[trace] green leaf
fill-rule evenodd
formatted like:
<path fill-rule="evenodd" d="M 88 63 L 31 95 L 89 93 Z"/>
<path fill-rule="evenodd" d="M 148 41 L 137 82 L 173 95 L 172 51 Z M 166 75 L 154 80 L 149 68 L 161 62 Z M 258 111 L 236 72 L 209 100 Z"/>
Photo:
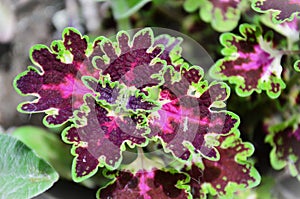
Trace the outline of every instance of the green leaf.
<path fill-rule="evenodd" d="M 50 163 L 50 165 L 54 167 L 55 170 L 59 173 L 60 177 L 71 180 L 71 167 L 73 158 L 70 154 L 70 146 L 65 144 L 61 141 L 60 137 L 55 134 L 50 132 L 45 129 L 37 127 L 31 126 L 23 126 L 18 128 L 14 131 L 12 135 L 21 141 L 29 147 L 34 150 L 37 155 L 45 160 Z"/>
<path fill-rule="evenodd" d="M 0 152 L 0 167 L 1 171 L 0 176 L 0 198 L 10 199 L 21 198 L 31 198 L 45 191 L 53 185 L 53 183 L 57 181 L 59 176 L 55 170 L 43 160 L 36 156 L 36 154 L 28 147 L 20 141 L 10 136 L 4 134 L 0 134 L 0 143 L 1 147 Z"/>
<path fill-rule="evenodd" d="M 243 0 L 225 0 L 227 1 L 219 0 L 185 0 L 183 5 L 184 9 L 188 12 L 194 12 L 199 9 L 199 14 L 201 19 L 206 22 L 211 24 L 214 29 L 219 32 L 225 32 L 233 30 L 237 26 L 240 19 L 241 13 L 246 10 L 248 6 L 247 1 Z"/>
<path fill-rule="evenodd" d="M 130 16 L 136 12 L 147 3 L 151 1 L 152 0 L 113 0 L 109 3 L 111 3 L 111 5 L 115 19 L 121 19 L 126 18 Z"/>

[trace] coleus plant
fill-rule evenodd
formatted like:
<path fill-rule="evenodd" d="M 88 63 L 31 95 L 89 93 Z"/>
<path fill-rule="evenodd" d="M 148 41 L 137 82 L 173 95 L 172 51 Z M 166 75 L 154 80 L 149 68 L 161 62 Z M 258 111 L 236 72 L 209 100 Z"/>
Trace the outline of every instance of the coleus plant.
<path fill-rule="evenodd" d="M 264 89 L 271 98 L 276 98 L 281 94 L 281 90 L 285 88 L 285 84 L 281 78 L 282 68 L 280 61 L 283 54 L 283 52 L 276 49 L 272 41 L 272 34 L 263 35 L 260 29 L 255 26 L 247 24 L 243 24 L 239 26 L 242 37 L 241 37 L 231 33 L 225 33 L 220 36 L 221 44 L 226 47 L 222 51 L 225 57 L 217 62 L 212 68 L 210 72 L 216 78 L 226 80 L 232 83 L 236 84 L 236 91 L 239 96 L 249 96 L 255 91 L 259 93 Z"/>
<path fill-rule="evenodd" d="M 181 57 L 181 38 L 171 36 L 166 34 L 155 36 L 150 28 L 141 29 L 132 36 L 126 31 L 120 31 L 113 40 L 101 36 L 90 42 L 88 36 L 83 36 L 74 28 L 66 28 L 62 35 L 62 40 L 53 41 L 50 47 L 39 45 L 32 47 L 29 57 L 35 66 L 29 66 L 27 70 L 16 77 L 13 85 L 21 95 L 35 96 L 34 100 L 20 104 L 19 111 L 27 113 L 45 112 L 44 124 L 49 127 L 67 125 L 62 134 L 62 139 L 73 146 L 71 152 L 74 156 L 72 171 L 73 181 L 81 182 L 94 175 L 100 168 L 104 168 L 104 175 L 112 181 L 104 187 L 101 187 L 97 194 L 97 198 L 123 198 L 124 194 L 129 198 L 205 198 L 210 195 L 231 199 L 236 191 L 256 186 L 260 181 L 260 176 L 249 159 L 255 148 L 249 143 L 241 140 L 238 128 L 240 121 L 238 115 L 226 110 L 226 101 L 231 93 L 227 84 L 215 81 L 211 82 L 204 79 L 204 73 L 202 67 L 192 65 Z M 138 149 L 138 159 L 128 164 L 123 163 L 123 153 L 131 148 Z M 146 154 L 147 148 L 152 143 L 158 147 L 162 146 L 163 152 L 171 161 L 166 161 L 164 157 Z M 254 49 L 261 52 L 257 38 L 252 38 L 248 54 Z M 255 31 L 252 27 L 246 26 L 244 35 L 250 38 Z M 279 81 L 268 72 L 268 79 Z M 147 165 L 135 163 L 141 158 Z M 243 43 L 237 37 L 236 45 Z M 268 67 L 271 61 L 262 66 Z M 280 91 L 269 90 L 275 94 Z M 253 84 L 253 90 L 259 84 Z"/>
<path fill-rule="evenodd" d="M 213 1 L 205 0 L 186 0 L 184 3 L 184 9 L 189 12 L 194 12 L 200 8 L 199 13 L 200 16 L 203 21 L 211 23 L 212 27 L 216 30 L 220 32 L 230 31 L 234 29 L 238 24 L 242 12 L 246 10 L 247 6 L 248 6 L 247 1 L 243 0 L 211 0 Z"/>

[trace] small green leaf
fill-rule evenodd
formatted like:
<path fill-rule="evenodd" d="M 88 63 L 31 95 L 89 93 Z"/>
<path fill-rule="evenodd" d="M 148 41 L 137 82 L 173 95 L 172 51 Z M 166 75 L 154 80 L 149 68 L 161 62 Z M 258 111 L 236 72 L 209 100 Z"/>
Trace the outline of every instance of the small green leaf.
<path fill-rule="evenodd" d="M 34 152 L 20 141 L 14 138 L 4 134 L 0 134 L 0 143 L 1 147 L 0 152 L 0 171 L 1 169 L 0 178 L 0 198 L 10 199 L 21 198 L 31 198 L 45 191 L 53 185 L 53 183 L 57 181 L 59 176 L 55 170 L 43 160 L 36 156 Z"/>

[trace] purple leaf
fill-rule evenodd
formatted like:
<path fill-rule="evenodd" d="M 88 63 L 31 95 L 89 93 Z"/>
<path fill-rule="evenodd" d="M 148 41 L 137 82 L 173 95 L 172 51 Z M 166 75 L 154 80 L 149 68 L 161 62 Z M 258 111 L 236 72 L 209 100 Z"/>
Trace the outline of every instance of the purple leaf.
<path fill-rule="evenodd" d="M 33 101 L 20 104 L 19 109 L 22 112 L 30 113 L 39 112 L 48 112 L 45 121 L 45 125 L 60 125 L 73 118 L 73 110 L 78 109 L 83 102 L 83 94 L 90 92 L 81 81 L 81 77 L 86 75 L 98 78 L 99 71 L 93 69 L 91 62 L 92 58 L 97 52 L 100 56 L 101 52 L 97 46 L 97 41 L 94 42 L 93 46 L 89 43 L 87 37 L 82 37 L 78 31 L 72 28 L 67 28 L 63 33 L 63 41 L 55 41 L 52 43 L 51 50 L 45 46 L 41 45 L 37 45 L 32 48 L 30 53 L 32 62 L 39 68 L 29 66 L 28 70 L 16 77 L 14 84 L 19 93 L 26 95 L 36 96 L 38 98 Z M 93 53 L 88 53 L 88 51 L 93 51 Z"/>
<path fill-rule="evenodd" d="M 182 78 L 180 81 L 174 83 L 174 84 L 166 82 L 160 91 L 159 101 L 161 102 L 162 108 L 156 112 L 152 113 L 149 117 L 149 126 L 152 132 L 147 136 L 150 138 L 160 138 L 164 143 L 166 149 L 172 152 L 175 157 L 185 160 L 189 159 L 191 151 L 196 153 L 200 153 L 210 159 L 218 159 L 218 154 L 213 145 L 215 145 L 207 141 L 209 135 L 211 136 L 224 135 L 230 133 L 237 127 L 239 120 L 235 114 L 225 111 L 213 111 L 209 109 L 214 106 L 214 105 L 227 99 L 228 95 L 228 88 L 223 83 L 213 83 L 208 87 L 202 84 L 202 92 L 199 97 L 190 95 L 187 94 L 188 90 L 187 83 L 189 86 L 189 79 Z M 199 81 L 198 78 L 190 78 L 193 80 Z M 194 72 L 191 74 L 195 74 L 198 77 L 198 73 Z M 164 86 L 168 84 L 168 88 Z M 169 79 L 165 77 L 166 81 Z M 202 73 L 198 71 L 200 75 Z"/>
<path fill-rule="evenodd" d="M 95 173 L 98 166 L 110 168 L 117 168 L 122 160 L 121 151 L 125 149 L 125 142 L 131 146 L 140 145 L 144 145 L 147 143 L 145 137 L 142 135 L 146 133 L 146 129 L 138 126 L 139 121 L 139 117 L 134 115 L 130 116 L 119 113 L 118 114 L 111 110 L 110 111 L 101 104 L 96 101 L 92 96 L 88 95 L 85 98 L 85 104 L 81 107 L 81 111 L 77 112 L 76 124 L 66 129 L 63 133 L 63 138 L 65 142 L 74 144 L 72 152 L 76 157 L 73 166 L 73 179 L 77 181 L 82 181 Z"/>
<path fill-rule="evenodd" d="M 276 23 L 281 23 L 286 20 L 290 21 L 294 19 L 294 17 L 295 17 L 299 16 L 300 10 L 300 1 L 298 0 L 254 0 L 252 6 L 255 11 L 263 13 L 270 12 L 274 13 L 273 14 L 273 21 Z"/>
<path fill-rule="evenodd" d="M 221 36 L 221 44 L 225 47 L 222 51 L 225 57 L 217 62 L 210 71 L 212 76 L 221 80 L 227 80 L 231 83 L 236 84 L 236 91 L 239 96 L 249 96 L 255 91 L 259 93 L 264 89 L 271 98 L 275 98 L 279 96 L 281 92 L 281 90 L 285 88 L 285 85 L 281 78 L 282 67 L 280 64 L 282 53 L 274 49 L 271 41 L 267 41 L 267 38 L 263 38 L 256 27 L 246 24 L 242 24 L 240 27 L 240 31 L 243 37 L 238 36 L 231 33 L 226 33 Z"/>
<path fill-rule="evenodd" d="M 220 137 L 221 146 L 216 147 L 220 154 L 220 158 L 218 161 L 214 161 L 203 159 L 203 166 L 198 166 L 195 162 L 189 169 L 185 168 L 186 172 L 190 175 L 191 179 L 189 184 L 191 187 L 191 193 L 194 198 L 205 198 L 206 194 L 211 194 L 220 197 L 233 198 L 233 193 L 239 190 L 248 189 L 253 187 L 259 184 L 260 180 L 260 176 L 251 163 L 246 159 L 251 156 L 254 150 L 253 146 L 249 143 L 243 143 L 239 137 L 239 133 L 236 132 L 225 137 Z"/>
<path fill-rule="evenodd" d="M 112 198 L 116 199 L 131 198 L 137 198 L 150 199 L 154 198 L 169 199 L 184 199 L 188 198 L 187 190 L 182 189 L 182 185 L 186 180 L 187 176 L 183 174 L 179 173 L 173 173 L 165 171 L 160 170 L 156 170 L 148 171 L 141 170 L 135 174 L 125 171 L 119 171 L 116 176 L 116 179 L 104 188 L 100 189 L 98 192 L 98 198 Z"/>
<path fill-rule="evenodd" d="M 158 74 L 163 71 L 162 70 L 165 64 L 155 61 L 163 51 L 163 46 L 153 46 L 154 39 L 153 35 L 152 30 L 146 28 L 136 33 L 131 42 L 128 34 L 122 31 L 118 33 L 117 38 L 117 43 L 114 43 L 107 39 L 104 39 L 100 44 L 105 56 L 99 57 L 95 60 L 95 63 L 98 68 L 102 70 L 102 75 L 109 75 L 111 81 L 118 81 L 125 84 L 127 86 L 135 86 L 136 88 L 140 88 L 151 85 L 157 85 L 162 81 L 158 78 L 153 77 L 153 75 Z M 121 50 L 117 52 L 115 46 L 116 46 Z"/>

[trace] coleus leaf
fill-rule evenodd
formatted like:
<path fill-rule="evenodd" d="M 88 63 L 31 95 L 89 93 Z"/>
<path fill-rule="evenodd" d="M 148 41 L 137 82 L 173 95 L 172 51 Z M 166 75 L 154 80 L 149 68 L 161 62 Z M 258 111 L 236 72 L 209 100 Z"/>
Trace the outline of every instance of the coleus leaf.
<path fill-rule="evenodd" d="M 97 46 L 99 40 L 95 40 L 94 44 L 89 43 L 87 36 L 82 36 L 75 28 L 66 28 L 62 34 L 63 40 L 59 40 L 52 42 L 51 49 L 43 45 L 36 45 L 31 48 L 30 55 L 31 60 L 37 67 L 29 66 L 27 70 L 16 77 L 14 82 L 14 86 L 19 93 L 23 95 L 28 95 L 38 97 L 33 101 L 20 104 L 18 108 L 20 112 L 30 113 L 39 112 L 46 112 L 47 114 L 44 121 L 45 125 L 50 126 L 60 125 L 73 118 L 73 110 L 78 109 L 83 102 L 83 95 L 89 92 L 89 91 L 84 85 L 81 80 L 81 76 L 92 76 L 98 79 L 99 71 L 94 69 L 91 63 L 91 61 L 95 54 L 99 55 L 103 54 Z"/>
<path fill-rule="evenodd" d="M 140 170 L 134 174 L 128 171 L 118 171 L 114 180 L 110 184 L 103 188 L 98 191 L 97 198 L 113 198 L 118 199 L 125 198 L 137 198 L 150 199 L 154 198 L 171 199 L 171 198 L 178 199 L 183 199 L 188 198 L 188 194 L 183 184 L 189 179 L 185 174 L 174 172 L 176 171 L 167 171 L 154 169 L 150 171 Z"/>
<path fill-rule="evenodd" d="M 111 110 L 104 105 L 98 102 L 90 95 L 85 95 L 85 103 L 77 113 L 76 116 L 76 124 L 64 130 L 63 135 L 63 139 L 65 142 L 73 144 L 72 154 L 76 156 L 73 163 L 72 173 L 74 181 L 81 181 L 95 174 L 99 166 L 101 167 L 105 166 L 108 168 L 113 169 L 118 167 L 122 159 L 121 152 L 125 150 L 125 143 L 132 147 L 136 145 L 143 146 L 147 144 L 147 141 L 144 135 L 147 131 L 147 129 L 140 126 L 137 124 L 143 122 L 139 116 L 134 114 L 129 115 L 121 112 L 117 113 L 113 110 Z"/>
<path fill-rule="evenodd" d="M 288 167 L 292 176 L 296 176 L 300 181 L 300 127 L 299 123 L 296 118 L 292 118 L 292 119 L 280 124 L 272 126 L 269 129 L 270 134 L 266 138 L 266 142 L 270 143 L 273 148 L 270 154 L 270 158 L 272 167 L 277 170 L 283 169 L 284 167 Z"/>
<path fill-rule="evenodd" d="M 219 137 L 220 145 L 216 147 L 220 154 L 220 159 L 216 161 L 212 161 L 204 158 L 202 163 L 196 162 L 189 166 L 184 168 L 184 171 L 190 175 L 191 179 L 189 183 L 192 196 L 196 199 L 199 198 L 206 198 L 207 194 L 211 194 L 220 198 L 233 198 L 233 194 L 237 191 L 251 188 L 259 184 L 261 179 L 259 174 L 251 162 L 247 159 L 254 151 L 253 145 L 246 142 L 242 142 L 239 136 L 239 132 L 235 131 L 234 133 L 224 137 Z"/>
<path fill-rule="evenodd" d="M 100 56 L 95 59 L 95 64 L 97 68 L 101 69 L 103 75 L 108 75 L 111 81 L 118 81 L 129 87 L 134 86 L 137 88 L 142 88 L 148 86 L 157 85 L 161 83 L 161 74 L 165 65 L 161 60 L 170 59 L 167 55 L 171 52 L 174 45 L 170 44 L 170 38 L 164 38 L 167 40 L 162 43 L 160 36 L 155 40 L 151 29 L 145 28 L 136 33 L 131 41 L 127 32 L 121 30 L 117 35 L 117 42 L 113 42 L 108 39 L 103 39 L 100 44 L 102 49 L 105 54 L 104 56 Z M 164 47 L 163 44 L 169 45 Z"/>
<path fill-rule="evenodd" d="M 240 96 L 249 96 L 255 91 L 259 93 L 263 90 L 265 90 L 270 98 L 277 98 L 285 87 L 285 83 L 281 79 L 282 66 L 280 64 L 282 54 L 283 53 L 275 49 L 271 41 L 271 36 L 267 34 L 263 37 L 260 31 L 257 27 L 247 24 L 242 24 L 240 27 L 240 31 L 243 37 L 241 37 L 231 33 L 226 33 L 222 34 L 220 39 L 224 48 L 222 52 L 225 57 L 217 61 L 215 65 L 211 68 L 210 73 L 214 78 L 222 80 L 227 80 L 231 83 L 236 84 L 236 93 Z"/>
<path fill-rule="evenodd" d="M 214 138 L 220 135 L 225 135 L 233 131 L 239 125 L 239 117 L 228 111 L 215 111 L 210 109 L 213 107 L 223 107 L 222 103 L 228 98 L 229 88 L 224 83 L 212 83 L 208 86 L 206 81 L 200 81 L 203 76 L 203 72 L 196 67 L 188 68 L 183 64 L 181 70 L 184 74 L 180 81 L 172 82 L 168 81 L 172 79 L 170 75 L 171 71 L 169 69 L 165 74 L 165 83 L 160 90 L 159 100 L 162 104 L 159 110 L 150 114 L 149 119 L 149 125 L 151 132 L 146 136 L 155 140 L 161 139 L 166 150 L 171 152 L 177 158 L 181 160 L 189 160 L 191 153 L 200 153 L 205 157 L 209 159 L 218 159 L 219 155 L 213 146 L 215 145 Z M 192 83 L 194 86 L 194 91 L 191 91 L 193 87 L 187 86 Z M 192 93 L 198 93 L 193 95 Z"/>
<path fill-rule="evenodd" d="M 240 18 L 241 13 L 244 9 L 247 2 L 243 0 L 229 0 L 225 1 L 221 0 L 211 0 L 213 1 L 205 0 L 186 0 L 184 4 L 184 7 L 186 11 L 191 12 L 196 11 L 199 7 L 200 9 L 200 16 L 203 21 L 211 23 L 212 27 L 216 30 L 220 32 L 224 32 L 232 30 L 236 27 Z"/>
<path fill-rule="evenodd" d="M 298 0 L 279 0 L 281 1 L 275 0 L 254 0 L 252 4 L 252 8 L 256 11 L 261 13 L 272 12 L 273 14 L 273 21 L 276 23 L 281 23 L 287 20 L 291 21 L 298 16 L 299 16 L 300 12 L 300 1 Z"/>

